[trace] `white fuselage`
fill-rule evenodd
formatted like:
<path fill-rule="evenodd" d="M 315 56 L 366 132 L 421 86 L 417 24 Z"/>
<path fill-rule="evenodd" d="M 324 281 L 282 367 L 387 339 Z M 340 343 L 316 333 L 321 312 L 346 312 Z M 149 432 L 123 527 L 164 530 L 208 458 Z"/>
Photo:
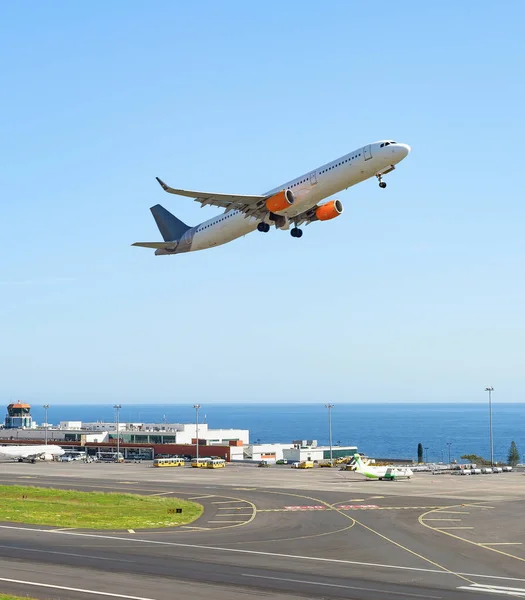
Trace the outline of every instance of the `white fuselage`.
<path fill-rule="evenodd" d="M 323 200 L 339 192 L 385 171 L 389 171 L 409 154 L 410 149 L 407 145 L 394 142 L 380 141 L 365 146 L 322 166 L 267 192 L 267 196 L 289 189 L 293 192 L 296 201 L 288 208 L 278 214 L 292 218 L 315 206 Z M 190 251 L 200 250 L 224 244 L 255 230 L 262 219 L 246 217 L 244 213 L 233 210 L 219 215 L 195 227 Z M 283 229 L 288 228 L 288 224 Z"/>
<path fill-rule="evenodd" d="M 24 445 L 0 446 L 0 455 L 15 459 L 33 459 L 40 458 L 49 459 L 49 457 L 60 456 L 64 454 L 64 450 L 60 446 L 48 444 L 50 445 Z"/>

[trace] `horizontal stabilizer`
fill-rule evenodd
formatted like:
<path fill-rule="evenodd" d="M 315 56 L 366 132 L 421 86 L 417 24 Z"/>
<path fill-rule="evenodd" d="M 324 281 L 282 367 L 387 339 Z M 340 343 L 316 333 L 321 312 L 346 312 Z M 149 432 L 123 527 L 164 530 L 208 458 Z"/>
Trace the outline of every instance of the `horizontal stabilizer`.
<path fill-rule="evenodd" d="M 162 249 L 173 250 L 177 247 L 177 242 L 137 242 L 132 244 L 132 246 L 135 246 L 156 249 Z"/>

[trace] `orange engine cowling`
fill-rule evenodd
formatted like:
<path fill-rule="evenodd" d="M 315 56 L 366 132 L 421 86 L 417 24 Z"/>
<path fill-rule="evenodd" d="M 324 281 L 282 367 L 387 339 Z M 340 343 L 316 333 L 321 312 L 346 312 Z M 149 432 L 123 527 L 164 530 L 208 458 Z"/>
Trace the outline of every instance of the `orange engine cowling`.
<path fill-rule="evenodd" d="M 292 191 L 288 189 L 289 190 L 284 190 L 274 195 L 266 200 L 266 207 L 270 212 L 274 213 L 278 213 L 287 209 L 293 204 L 295 200 L 294 195 Z"/>
<path fill-rule="evenodd" d="M 318 220 L 323 221 L 329 220 L 334 218 L 340 215 L 343 211 L 343 206 L 340 200 L 333 200 L 319 206 L 316 210 L 316 216 Z"/>

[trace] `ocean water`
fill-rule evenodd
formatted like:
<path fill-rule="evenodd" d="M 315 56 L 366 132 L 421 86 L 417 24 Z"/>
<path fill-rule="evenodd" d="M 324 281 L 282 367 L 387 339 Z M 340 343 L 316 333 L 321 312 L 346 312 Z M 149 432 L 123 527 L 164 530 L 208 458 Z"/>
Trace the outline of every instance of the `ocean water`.
<path fill-rule="evenodd" d="M 332 410 L 332 444 L 357 445 L 360 451 L 373 456 L 404 458 L 417 458 L 417 443 L 423 443 L 429 461 L 448 461 L 449 441 L 452 458 L 458 459 L 463 454 L 476 454 L 490 458 L 488 404 L 336 404 Z M 293 440 L 314 439 L 320 444 L 329 444 L 328 410 L 322 404 L 212 404 L 200 406 L 199 421 L 208 423 L 210 428 L 232 428 L 249 429 L 251 442 L 289 442 Z M 511 441 L 515 441 L 521 453 L 525 453 L 525 404 L 493 404 L 494 455 L 496 460 L 506 460 Z M 119 419 L 123 422 L 156 422 L 187 423 L 195 421 L 195 411 L 191 405 L 122 404 Z M 49 422 L 56 424 L 61 420 L 114 421 L 115 412 L 111 405 L 70 405 L 51 405 L 49 412 Z M 38 406 L 32 406 L 32 416 L 38 423 L 44 421 L 44 410 Z"/>

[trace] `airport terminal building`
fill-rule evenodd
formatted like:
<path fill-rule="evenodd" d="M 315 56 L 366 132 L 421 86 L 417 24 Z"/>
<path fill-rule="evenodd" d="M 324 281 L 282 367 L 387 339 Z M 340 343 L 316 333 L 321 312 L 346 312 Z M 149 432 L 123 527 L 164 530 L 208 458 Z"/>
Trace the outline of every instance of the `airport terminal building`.
<path fill-rule="evenodd" d="M 199 456 L 216 456 L 231 461 L 276 462 L 283 459 L 289 462 L 319 461 L 351 455 L 358 450 L 356 446 L 333 446 L 330 454 L 330 447 L 319 447 L 316 440 L 297 440 L 286 443 L 250 443 L 248 429 L 211 429 L 207 423 L 177 423 L 103 422 L 61 421 L 57 426 L 46 423 L 38 425 L 31 418 L 29 405 L 21 402 L 9 405 L 4 427 L 0 429 L 0 444 L 41 444 L 46 440 L 70 450 L 83 450 L 91 454 L 102 452 L 116 452 L 118 446 L 125 459 L 152 459 L 157 456 L 181 455 L 189 458 L 197 455 L 197 434 Z"/>

